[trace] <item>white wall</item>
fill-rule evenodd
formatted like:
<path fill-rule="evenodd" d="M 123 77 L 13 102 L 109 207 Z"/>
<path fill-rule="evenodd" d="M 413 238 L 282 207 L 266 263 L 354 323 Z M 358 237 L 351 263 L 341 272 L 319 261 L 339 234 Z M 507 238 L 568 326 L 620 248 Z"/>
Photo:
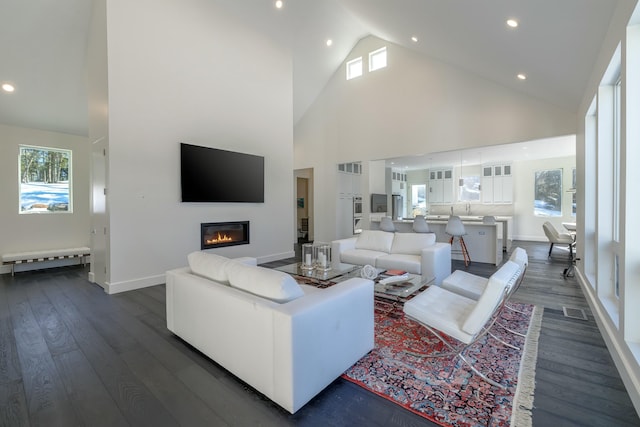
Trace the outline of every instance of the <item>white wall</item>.
<path fill-rule="evenodd" d="M 356 46 L 346 60 L 361 56 L 365 59 L 364 76 L 349 81 L 345 80 L 344 64 L 338 69 L 316 101 L 295 127 L 295 168 L 315 167 L 316 218 L 315 231 L 317 239 L 328 241 L 334 238 L 336 202 L 335 164 L 343 162 L 375 160 L 401 156 L 523 141 L 576 133 L 576 115 L 560 109 L 443 63 L 428 59 L 411 51 L 373 37 L 366 37 Z M 369 52 L 386 44 L 388 53 L 388 67 L 371 73 L 367 72 L 366 58 Z"/>
<path fill-rule="evenodd" d="M 249 220 L 251 224 L 251 244 L 217 249 L 216 253 L 228 256 L 255 256 L 264 261 L 293 255 L 293 224 L 292 69 L 290 53 L 277 39 L 277 35 L 262 27 L 248 16 L 234 16 L 228 13 L 223 0 L 205 2 L 194 0 L 176 2 L 168 0 L 147 0 L 141 1 L 107 0 L 109 151 L 108 201 L 110 225 L 110 292 L 163 283 L 165 270 L 185 265 L 188 252 L 200 249 L 200 222 Z M 184 204 L 180 202 L 179 141 L 265 156 L 265 204 Z"/>
<path fill-rule="evenodd" d="M 566 192 L 572 185 L 572 171 L 576 164 L 575 156 L 551 158 L 546 159 L 514 162 L 512 170 L 514 175 L 513 234 L 513 240 L 540 241 L 548 241 L 541 226 L 545 221 L 549 221 L 560 231 L 566 231 L 562 225 L 563 222 L 576 222 L 576 217 L 572 215 L 572 193 Z M 562 217 L 547 217 L 534 215 L 533 203 L 534 199 L 535 177 L 535 172 L 549 169 L 563 169 Z"/>
<path fill-rule="evenodd" d="M 86 137 L 10 126 L 0 125 L 0 173 L 2 185 L 0 185 L 0 223 L 2 227 L 0 242 L 0 254 L 8 253 L 83 246 L 89 246 L 89 146 Z M 18 197 L 19 197 L 18 168 L 19 144 L 68 149 L 72 150 L 72 181 L 73 213 L 31 214 L 19 214 Z M 6 266 L 0 271 L 4 273 L 10 271 Z M 16 271 L 25 270 L 24 266 L 16 267 Z"/>

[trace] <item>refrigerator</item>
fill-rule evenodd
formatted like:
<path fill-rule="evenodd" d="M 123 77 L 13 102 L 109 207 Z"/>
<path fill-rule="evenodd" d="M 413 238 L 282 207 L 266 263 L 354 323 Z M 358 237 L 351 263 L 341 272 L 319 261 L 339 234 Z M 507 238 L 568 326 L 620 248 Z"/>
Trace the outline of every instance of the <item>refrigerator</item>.
<path fill-rule="evenodd" d="M 402 219 L 404 216 L 404 212 L 403 197 L 400 195 L 394 195 L 396 194 L 392 195 L 392 219 L 396 220 L 397 219 Z"/>

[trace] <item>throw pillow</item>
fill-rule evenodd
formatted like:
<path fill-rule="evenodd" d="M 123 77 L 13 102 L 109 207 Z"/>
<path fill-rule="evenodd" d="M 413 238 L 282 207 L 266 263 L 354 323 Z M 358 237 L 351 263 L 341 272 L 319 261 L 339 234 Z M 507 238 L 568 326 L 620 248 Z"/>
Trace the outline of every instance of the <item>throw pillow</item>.
<path fill-rule="evenodd" d="M 226 266 L 231 260 L 228 258 L 214 254 L 201 251 L 196 251 L 188 254 L 188 264 L 194 274 L 225 284 L 229 283 Z"/>
<path fill-rule="evenodd" d="M 291 301 L 304 295 L 302 288 L 298 284 L 290 275 L 280 271 L 257 266 L 249 266 L 238 263 L 228 263 L 227 268 L 229 280 L 231 286 L 248 292 L 261 297 L 280 303 Z"/>

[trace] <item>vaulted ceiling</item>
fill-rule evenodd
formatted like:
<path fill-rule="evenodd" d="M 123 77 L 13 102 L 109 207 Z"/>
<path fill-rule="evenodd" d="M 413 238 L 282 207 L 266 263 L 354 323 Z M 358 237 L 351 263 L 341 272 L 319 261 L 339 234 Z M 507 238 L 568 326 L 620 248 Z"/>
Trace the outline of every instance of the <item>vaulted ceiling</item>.
<path fill-rule="evenodd" d="M 224 3 L 253 19 L 282 24 L 281 14 L 287 14 L 287 42 L 291 44 L 293 56 L 294 124 L 303 115 L 359 39 L 372 35 L 474 73 L 513 89 L 573 112 L 577 111 L 612 14 L 618 2 L 628 2 L 632 0 L 285 0 L 282 10 L 273 7 L 274 0 L 235 0 Z M 92 2 L 85 0 L 0 0 L 0 83 L 9 82 L 17 87 L 14 93 L 0 92 L 0 123 L 83 135 L 87 134 L 86 43 Z M 514 29 L 505 25 L 508 18 L 518 19 L 520 25 Z M 517 73 L 527 74 L 524 81 L 516 78 Z M 269 3 L 269 13 L 265 13 L 265 2 Z M 330 47 L 325 44 L 327 39 L 334 41 Z"/>

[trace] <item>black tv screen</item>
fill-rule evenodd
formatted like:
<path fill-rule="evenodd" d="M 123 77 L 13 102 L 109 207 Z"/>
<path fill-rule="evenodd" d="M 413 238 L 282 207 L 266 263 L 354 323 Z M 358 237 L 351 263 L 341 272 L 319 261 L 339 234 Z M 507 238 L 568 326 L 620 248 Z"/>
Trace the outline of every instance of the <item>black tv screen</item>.
<path fill-rule="evenodd" d="M 387 212 L 387 194 L 371 194 L 371 213 Z"/>
<path fill-rule="evenodd" d="M 212 148 L 181 143 L 181 190 L 182 202 L 233 202 L 264 203 L 264 157 Z"/>

